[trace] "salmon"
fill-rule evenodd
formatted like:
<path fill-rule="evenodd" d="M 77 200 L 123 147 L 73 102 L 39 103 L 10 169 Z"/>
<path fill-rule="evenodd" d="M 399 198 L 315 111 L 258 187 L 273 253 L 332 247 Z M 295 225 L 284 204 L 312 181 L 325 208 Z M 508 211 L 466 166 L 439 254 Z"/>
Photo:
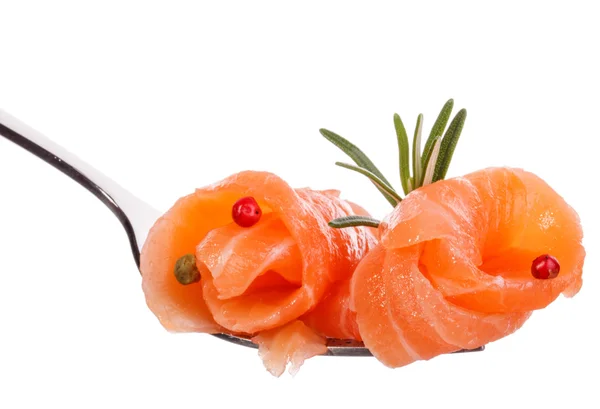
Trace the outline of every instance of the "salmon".
<path fill-rule="evenodd" d="M 316 333 L 301 321 L 296 320 L 287 324 L 282 327 L 261 332 L 251 340 L 259 345 L 259 355 L 263 360 L 268 371 L 273 375 L 278 377 L 282 375 L 285 370 L 287 365 L 290 364 L 289 373 L 294 376 L 303 364 L 305 360 L 315 356 L 327 353 L 326 339 Z"/>
<path fill-rule="evenodd" d="M 354 273 L 349 291 L 351 299 L 350 307 L 356 314 L 356 320 L 363 342 L 380 361 L 390 367 L 398 367 L 464 348 L 476 348 L 504 337 L 518 330 L 535 311 L 546 307 L 561 294 L 572 298 L 582 286 L 582 273 L 585 251 L 582 245 L 583 232 L 576 212 L 543 180 L 531 173 L 519 169 L 490 168 L 461 177 L 437 182 L 411 192 L 379 225 L 380 243 L 365 256 Z M 531 273 L 531 263 L 538 255 L 551 254 L 559 260 L 561 267 L 558 278 L 543 280 L 534 278 Z"/>
<path fill-rule="evenodd" d="M 352 300 L 350 290 L 351 279 L 347 279 L 334 284 L 326 295 L 314 308 L 300 319 L 322 337 L 329 338 L 362 341 L 356 319 L 356 313 L 351 307 Z"/>
<path fill-rule="evenodd" d="M 337 190 L 293 189 L 279 177 L 267 172 L 242 172 L 181 198 L 152 228 L 141 254 L 142 285 L 149 307 L 168 331 L 226 333 L 252 338 L 268 371 L 279 377 L 289 365 L 293 375 L 308 358 L 327 353 L 327 338 L 361 340 L 376 358 L 389 367 L 398 367 L 462 349 L 476 348 L 502 338 L 520 329 L 535 310 L 543 309 L 563 294 L 571 298 L 581 289 L 585 251 L 582 245 L 583 232 L 576 212 L 542 179 L 521 169 L 488 168 L 462 177 L 437 182 L 412 191 L 380 224 L 378 230 L 368 227 L 330 228 L 326 223 L 335 218 L 351 215 L 369 216 L 360 206 L 340 199 Z M 262 210 L 262 219 L 250 227 L 241 227 L 232 220 L 231 206 L 240 197 L 253 196 Z M 201 280 L 195 284 L 181 285 L 173 275 L 174 263 L 185 254 L 194 254 Z M 551 279 L 536 279 L 531 272 L 532 261 L 542 254 L 550 254 L 560 262 L 560 275 Z"/>
<path fill-rule="evenodd" d="M 300 357 L 326 351 L 324 338 L 298 319 L 312 310 L 337 282 L 348 281 L 365 254 L 376 245 L 375 230 L 368 227 L 355 227 L 344 229 L 331 229 L 327 223 L 333 219 L 350 215 L 369 215 L 361 206 L 340 199 L 338 190 L 317 191 L 306 188 L 294 189 L 276 175 L 266 172 L 245 171 L 231 176 L 217 183 L 200 189 L 180 199 L 152 227 L 141 253 L 142 286 L 148 306 L 167 330 L 177 332 L 227 333 L 254 337 L 268 369 L 276 374 L 291 361 L 295 369 L 301 365 Z M 263 212 L 260 221 L 251 227 L 240 227 L 232 220 L 231 207 L 239 198 L 249 196 L 255 198 Z M 182 285 L 176 279 L 173 272 L 176 261 L 185 254 L 194 254 L 201 279 L 197 283 Z M 281 343 L 286 339 L 298 347 L 296 353 Z"/>

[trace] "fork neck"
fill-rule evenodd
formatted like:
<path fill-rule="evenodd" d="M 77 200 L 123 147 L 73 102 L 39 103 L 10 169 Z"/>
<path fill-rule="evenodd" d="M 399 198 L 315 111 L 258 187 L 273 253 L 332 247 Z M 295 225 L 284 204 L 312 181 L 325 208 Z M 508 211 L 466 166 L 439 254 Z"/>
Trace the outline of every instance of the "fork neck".
<path fill-rule="evenodd" d="M 136 264 L 139 269 L 140 249 L 151 226 L 159 216 L 159 212 L 90 165 L 40 133 L 6 112 L 0 109 L 0 135 L 41 159 L 71 178 L 90 192 L 109 208 L 120 221 L 126 232 Z"/>

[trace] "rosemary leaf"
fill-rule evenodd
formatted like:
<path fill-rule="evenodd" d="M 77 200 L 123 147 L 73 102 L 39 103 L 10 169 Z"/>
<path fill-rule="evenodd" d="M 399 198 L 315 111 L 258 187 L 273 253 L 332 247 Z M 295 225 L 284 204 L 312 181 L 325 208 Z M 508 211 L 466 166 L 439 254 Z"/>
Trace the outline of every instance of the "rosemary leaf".
<path fill-rule="evenodd" d="M 390 183 L 368 157 L 356 146 L 344 138 L 326 129 L 320 129 L 320 133 L 328 140 L 349 156 L 359 167 L 367 170 L 378 177 L 382 182 L 391 187 Z M 386 198 L 391 204 L 393 199 L 385 191 L 378 187 L 380 191 Z"/>
<path fill-rule="evenodd" d="M 339 218 L 333 220 L 328 223 L 329 226 L 335 228 L 341 228 L 359 226 L 375 227 L 375 228 L 379 227 L 380 221 L 370 217 L 364 216 L 352 215 L 354 216 L 347 216 Z"/>
<path fill-rule="evenodd" d="M 450 124 L 442 141 L 441 147 L 433 177 L 433 182 L 444 179 L 448 170 L 452 157 L 458 141 L 466 119 L 467 113 L 466 109 L 461 109 L 456 115 Z"/>
<path fill-rule="evenodd" d="M 413 156 L 412 160 L 413 170 L 413 174 L 414 182 L 413 189 L 420 187 L 420 183 L 422 179 L 421 174 L 422 174 L 421 157 L 421 140 L 423 121 L 423 114 L 419 114 L 415 130 L 413 142 Z"/>
<path fill-rule="evenodd" d="M 336 165 L 344 168 L 352 170 L 361 174 L 368 177 L 375 186 L 379 188 L 390 203 L 394 208 L 402 199 L 396 192 L 393 188 L 380 179 L 378 176 L 367 170 L 363 168 L 348 164 L 339 162 L 336 162 Z"/>
<path fill-rule="evenodd" d="M 425 169 L 421 186 L 425 186 L 432 183 L 434 171 L 435 171 L 436 164 L 439 154 L 442 141 L 442 136 L 438 136 L 433 138 L 433 142 L 432 147 L 429 151 L 428 155 L 425 159 L 424 164 L 424 169 Z"/>
<path fill-rule="evenodd" d="M 335 145 L 345 153 L 359 166 L 370 171 L 377 176 L 388 185 L 390 184 L 373 163 L 359 148 L 344 138 L 332 132 L 325 129 L 320 129 L 320 133 L 328 140 Z"/>
<path fill-rule="evenodd" d="M 400 177 L 403 190 L 406 195 L 411 191 L 409 184 L 410 177 L 409 162 L 409 143 L 407 134 L 403 122 L 398 114 L 394 114 L 394 123 L 397 136 L 399 153 L 399 159 Z"/>
<path fill-rule="evenodd" d="M 441 110 L 432 128 L 429 136 L 426 142 L 424 147 L 422 159 L 423 165 L 424 170 L 426 165 L 424 158 L 429 155 L 430 151 L 433 147 L 434 139 L 439 136 L 440 138 L 444 133 L 444 131 L 450 117 L 454 104 L 453 99 L 449 99 L 445 104 Z"/>

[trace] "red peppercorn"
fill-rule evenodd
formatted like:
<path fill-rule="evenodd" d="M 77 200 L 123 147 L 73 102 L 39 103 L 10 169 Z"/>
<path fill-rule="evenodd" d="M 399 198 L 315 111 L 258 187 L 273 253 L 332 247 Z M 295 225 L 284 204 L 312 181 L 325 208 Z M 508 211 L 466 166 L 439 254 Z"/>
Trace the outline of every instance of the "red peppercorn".
<path fill-rule="evenodd" d="M 253 197 L 244 197 L 235 202 L 232 208 L 232 217 L 235 223 L 242 227 L 250 227 L 256 224 L 260 219 L 262 215 L 262 211 L 260 207 L 256 201 Z"/>
<path fill-rule="evenodd" d="M 546 254 L 538 257 L 532 262 L 531 272 L 534 277 L 538 279 L 551 279 L 557 277 L 559 273 L 560 269 L 560 265 L 557 259 L 550 255 Z"/>

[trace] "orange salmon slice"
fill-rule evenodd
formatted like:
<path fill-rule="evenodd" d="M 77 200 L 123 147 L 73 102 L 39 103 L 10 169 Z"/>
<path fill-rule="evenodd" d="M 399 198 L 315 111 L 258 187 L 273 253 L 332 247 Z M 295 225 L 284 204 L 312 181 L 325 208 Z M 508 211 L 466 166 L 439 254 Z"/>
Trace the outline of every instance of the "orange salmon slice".
<path fill-rule="evenodd" d="M 343 229 L 331 229 L 327 223 L 332 219 L 356 214 L 369 215 L 363 208 L 339 198 L 339 190 L 316 191 L 307 188 L 293 189 L 282 179 L 269 172 L 244 171 L 201 189 L 180 199 L 158 220 L 150 231 L 141 253 L 142 284 L 148 305 L 164 327 L 173 332 L 217 332 L 252 337 L 258 343 L 266 364 L 276 372 L 291 359 L 298 368 L 303 358 L 326 352 L 325 338 L 299 319 L 315 308 L 338 282 L 348 282 L 360 260 L 376 244 L 375 229 L 360 226 Z M 231 212 L 232 206 L 239 198 L 252 196 L 262 209 L 262 218 L 254 225 L 244 229 L 233 222 Z M 201 280 L 188 286 L 178 283 L 173 273 L 176 260 L 187 254 L 194 254 Z M 285 351 L 278 349 L 277 343 L 286 341 L 289 345 Z"/>
<path fill-rule="evenodd" d="M 211 276 L 219 299 L 223 300 L 239 296 L 247 292 L 251 286 L 253 291 L 263 288 L 273 288 L 282 285 L 288 288 L 292 286 L 299 287 L 302 281 L 302 259 L 298 247 L 281 220 L 272 214 L 266 214 L 258 224 L 250 228 L 242 228 L 234 223 L 212 230 L 196 248 L 196 259 L 205 265 Z"/>
<path fill-rule="evenodd" d="M 352 278 L 351 299 L 360 333 L 365 344 L 378 359 L 388 366 L 397 367 L 463 348 L 475 348 L 507 336 L 521 327 L 534 310 L 546 307 L 560 295 L 573 296 L 581 289 L 585 251 L 581 243 L 583 235 L 579 219 L 574 210 L 539 177 L 520 169 L 490 168 L 458 178 L 437 182 L 411 192 L 380 225 L 380 244 L 362 260 Z M 531 273 L 531 263 L 538 255 L 551 254 L 559 260 L 561 267 L 559 277 L 547 280 L 535 279 Z"/>

